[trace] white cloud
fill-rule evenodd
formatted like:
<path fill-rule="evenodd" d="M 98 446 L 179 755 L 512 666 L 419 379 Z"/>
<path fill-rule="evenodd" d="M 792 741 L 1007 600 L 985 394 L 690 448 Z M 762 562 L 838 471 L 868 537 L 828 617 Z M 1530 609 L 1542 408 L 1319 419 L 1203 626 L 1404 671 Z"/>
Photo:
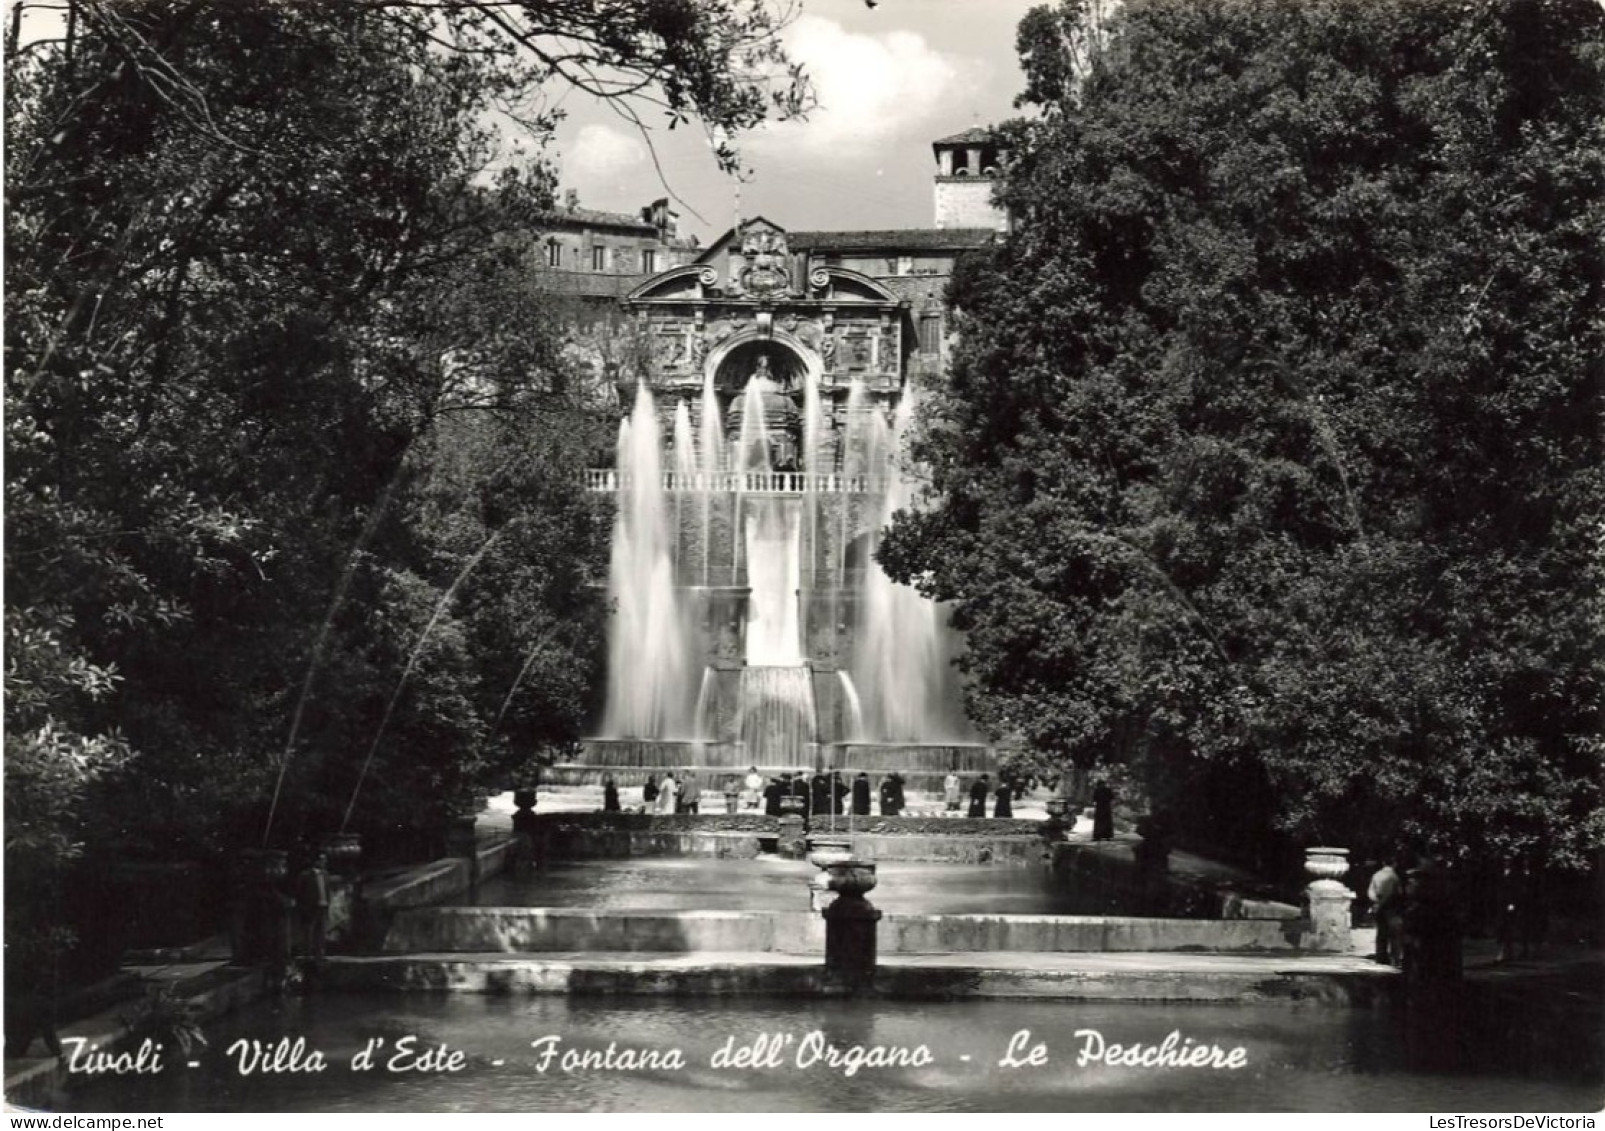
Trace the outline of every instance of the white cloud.
<path fill-rule="evenodd" d="M 979 62 L 934 50 L 920 33 L 900 29 L 874 35 L 849 32 L 836 22 L 819 16 L 803 15 L 786 32 L 787 51 L 804 66 L 814 84 L 820 103 L 805 122 L 781 123 L 765 127 L 753 141 L 762 147 L 799 146 L 812 150 L 861 151 L 924 121 L 952 118 L 952 101 L 981 77 Z"/>
<path fill-rule="evenodd" d="M 563 177 L 567 183 L 610 181 L 633 174 L 648 163 L 647 148 L 640 138 L 605 125 L 587 124 L 579 130 L 565 152 L 563 162 Z"/>

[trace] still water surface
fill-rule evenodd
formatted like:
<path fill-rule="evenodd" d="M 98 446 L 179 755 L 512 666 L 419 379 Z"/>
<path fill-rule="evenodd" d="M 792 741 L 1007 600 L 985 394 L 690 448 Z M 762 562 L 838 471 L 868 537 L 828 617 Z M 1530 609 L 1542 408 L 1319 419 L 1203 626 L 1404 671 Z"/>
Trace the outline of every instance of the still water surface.
<path fill-rule="evenodd" d="M 212 1026 L 197 1069 L 170 1062 L 158 1077 L 79 1080 L 60 1098 L 59 1111 L 183 1111 L 1002 1111 L 1239 1110 L 1266 1111 L 1598 1111 L 1603 1095 L 1596 1065 L 1580 1074 L 1543 1058 L 1513 1064 L 1505 1049 L 1469 1047 L 1447 1068 L 1418 1069 L 1399 1017 L 1389 1011 L 1291 1006 L 1194 1006 L 1045 1002 L 676 1001 L 664 998 L 502 998 L 465 995 L 329 995 L 252 1008 Z M 1095 1030 L 1109 1043 L 1160 1045 L 1173 1030 L 1198 1043 L 1244 1049 L 1244 1068 L 1142 1068 L 1077 1063 L 1088 1038 L 1076 1031 Z M 227 1047 L 237 1039 L 271 1041 L 300 1036 L 328 1062 L 318 1074 L 241 1074 Z M 549 1035 L 564 1049 L 677 1051 L 685 1067 L 562 1070 L 560 1058 L 543 1065 L 535 1042 Z M 863 1067 L 852 1075 L 823 1061 L 802 1065 L 804 1044 L 927 1051 L 931 1063 L 904 1067 Z M 466 1054 L 464 1070 L 449 1075 L 386 1070 L 385 1063 L 399 1040 L 412 1034 L 416 1050 L 445 1044 Z M 780 1048 L 777 1067 L 715 1068 L 714 1057 L 728 1043 L 736 1050 L 773 1033 Z M 1027 1061 L 1030 1044 L 1043 1043 L 1045 1064 L 1001 1068 L 1015 1033 L 1030 1029 L 1030 1043 L 1015 1050 L 1016 1061 Z M 351 1059 L 375 1038 L 383 1038 L 373 1071 L 352 1072 Z M 1440 1052 L 1460 1039 L 1451 1027 L 1427 1035 Z"/>
<path fill-rule="evenodd" d="M 807 910 L 809 881 L 819 870 L 807 862 L 766 856 L 751 860 L 728 861 L 705 858 L 654 858 L 552 863 L 524 881 L 501 875 L 481 886 L 472 901 L 479 906 L 581 907 L 617 911 L 730 910 Z M 1052 883 L 1048 871 L 1041 865 L 935 863 L 891 861 L 878 863 L 878 885 L 871 896 L 876 906 L 887 913 L 1000 914 L 1075 914 L 1079 907 L 1068 885 Z"/>

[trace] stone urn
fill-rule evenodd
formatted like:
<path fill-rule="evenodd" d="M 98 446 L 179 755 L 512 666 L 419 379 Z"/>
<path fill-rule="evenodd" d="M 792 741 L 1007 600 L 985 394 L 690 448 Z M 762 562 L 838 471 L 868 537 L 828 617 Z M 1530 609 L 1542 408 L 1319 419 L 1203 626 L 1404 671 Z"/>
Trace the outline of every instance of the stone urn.
<path fill-rule="evenodd" d="M 1324 881 L 1336 881 L 1340 883 L 1349 871 L 1348 848 L 1324 846 L 1314 846 L 1306 849 L 1305 872 L 1317 883 Z"/>
<path fill-rule="evenodd" d="M 263 850 L 257 860 L 257 874 L 259 878 L 270 883 L 282 882 L 288 875 L 288 853 L 283 850 Z"/>
<path fill-rule="evenodd" d="M 1042 830 L 1044 837 L 1050 841 L 1058 841 L 1064 839 L 1071 826 L 1067 817 L 1069 810 L 1069 800 L 1062 797 L 1054 797 L 1047 800 L 1045 804 L 1047 818 Z"/>
<path fill-rule="evenodd" d="M 1317 846 L 1306 849 L 1305 870 L 1313 879 L 1304 891 L 1311 927 L 1307 948 L 1316 951 L 1346 953 L 1350 945 L 1351 904 L 1355 895 L 1341 881 L 1349 871 L 1348 850 L 1340 847 Z"/>
<path fill-rule="evenodd" d="M 826 926 L 825 964 L 827 976 L 855 992 L 872 985 L 877 959 L 877 927 L 882 913 L 863 897 L 877 885 L 876 864 L 849 856 L 830 860 L 825 867 L 826 888 L 838 896 L 822 913 Z"/>
<path fill-rule="evenodd" d="M 823 866 L 828 878 L 828 889 L 845 898 L 862 900 L 865 894 L 877 886 L 877 864 L 848 855 L 831 859 Z"/>
<path fill-rule="evenodd" d="M 330 871 L 337 875 L 348 877 L 355 875 L 359 867 L 362 851 L 360 834 L 352 833 L 338 833 L 328 839 L 324 844 L 322 850 L 326 856 Z"/>

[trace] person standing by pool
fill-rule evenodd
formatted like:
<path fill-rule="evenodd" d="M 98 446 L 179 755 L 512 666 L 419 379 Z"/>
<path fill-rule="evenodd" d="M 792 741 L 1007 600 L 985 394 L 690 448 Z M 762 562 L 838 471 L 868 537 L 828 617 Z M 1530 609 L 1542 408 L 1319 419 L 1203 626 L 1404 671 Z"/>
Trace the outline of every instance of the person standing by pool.
<path fill-rule="evenodd" d="M 656 779 L 649 773 L 642 787 L 641 795 L 643 806 L 642 812 L 651 812 L 655 810 L 659 793 L 659 789 Z"/>
<path fill-rule="evenodd" d="M 1398 955 L 1398 938 L 1401 880 L 1391 863 L 1385 861 L 1370 880 L 1367 895 L 1374 912 L 1376 927 L 1374 961 L 1395 966 Z"/>
<path fill-rule="evenodd" d="M 687 769 L 684 774 L 683 785 L 680 792 L 680 802 L 679 811 L 691 814 L 699 813 L 701 786 L 694 772 Z"/>
<path fill-rule="evenodd" d="M 972 818 L 984 818 L 986 814 L 986 802 L 989 791 L 989 775 L 983 773 L 972 785 L 970 792 L 970 803 L 968 816 Z"/>
<path fill-rule="evenodd" d="M 831 777 L 824 771 L 819 771 L 813 777 L 811 783 L 811 813 L 818 815 L 828 814 L 832 811 L 831 796 Z"/>
<path fill-rule="evenodd" d="M 1012 818 L 1012 804 L 1013 792 L 1009 780 L 1005 777 L 1000 783 L 995 795 L 994 818 Z"/>
<path fill-rule="evenodd" d="M 802 802 L 802 813 L 806 816 L 811 813 L 809 781 L 806 771 L 801 770 L 791 776 L 791 795 Z"/>
<path fill-rule="evenodd" d="M 657 800 L 657 810 L 659 814 L 672 814 L 676 813 L 677 786 L 673 772 L 665 772 L 663 780 L 659 788 Z"/>
<path fill-rule="evenodd" d="M 618 788 L 611 774 L 603 776 L 603 812 L 620 812 L 620 800 Z"/>
<path fill-rule="evenodd" d="M 871 788 L 867 773 L 861 771 L 854 780 L 852 787 L 852 813 L 856 816 L 868 816 L 871 812 Z"/>
<path fill-rule="evenodd" d="M 959 812 L 960 804 L 960 779 L 956 773 L 950 772 L 944 780 L 945 813 L 955 815 Z"/>
<path fill-rule="evenodd" d="M 1100 779 L 1095 786 L 1093 793 L 1094 808 L 1092 840 L 1113 840 L 1114 832 L 1112 809 L 1114 794 L 1107 781 Z"/>
<path fill-rule="evenodd" d="M 745 790 L 744 804 L 745 808 L 754 809 L 758 807 L 760 795 L 764 788 L 764 781 L 755 766 L 750 766 L 744 782 Z"/>

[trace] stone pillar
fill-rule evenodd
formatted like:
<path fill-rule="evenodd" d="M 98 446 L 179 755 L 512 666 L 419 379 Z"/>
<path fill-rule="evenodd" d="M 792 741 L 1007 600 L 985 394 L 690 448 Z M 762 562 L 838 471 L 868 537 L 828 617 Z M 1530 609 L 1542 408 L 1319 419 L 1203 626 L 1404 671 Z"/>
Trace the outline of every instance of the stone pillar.
<path fill-rule="evenodd" d="M 1349 869 L 1347 848 L 1323 846 L 1307 848 L 1305 870 L 1314 878 L 1305 891 L 1312 930 L 1307 949 L 1318 951 L 1344 953 L 1350 949 L 1351 905 L 1355 895 L 1341 882 Z"/>
<path fill-rule="evenodd" d="M 967 167 L 971 176 L 979 176 L 982 172 L 982 150 L 978 147 L 972 147 L 967 150 Z"/>
<path fill-rule="evenodd" d="M 864 898 L 864 894 L 876 887 L 876 864 L 849 857 L 829 862 L 826 869 L 829 875 L 829 889 L 837 893 L 837 898 L 822 914 L 826 924 L 825 968 L 828 979 L 851 990 L 866 988 L 872 984 L 877 962 L 877 925 L 883 914 Z"/>
<path fill-rule="evenodd" d="M 954 151 L 950 149 L 943 149 L 938 153 L 939 165 L 939 176 L 952 176 L 954 172 Z"/>
<path fill-rule="evenodd" d="M 802 859 L 807 853 L 807 824 L 804 816 L 802 799 L 789 795 L 781 799 L 782 812 L 779 821 L 778 854 L 787 859 Z"/>

